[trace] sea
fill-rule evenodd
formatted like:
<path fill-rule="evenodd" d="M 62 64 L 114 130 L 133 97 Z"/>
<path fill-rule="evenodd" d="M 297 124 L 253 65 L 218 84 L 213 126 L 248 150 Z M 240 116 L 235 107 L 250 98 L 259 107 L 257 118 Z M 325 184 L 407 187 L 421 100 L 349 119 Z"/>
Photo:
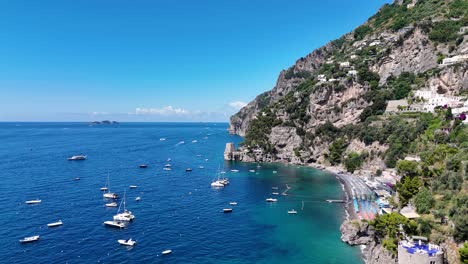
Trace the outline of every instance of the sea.
<path fill-rule="evenodd" d="M 230 162 L 222 160 L 226 142 L 241 143 L 242 137 L 227 134 L 227 123 L 122 123 L 114 125 L 91 125 L 87 123 L 21 123 L 0 123 L 0 263 L 253 263 L 314 263 L 321 264 L 362 263 L 359 249 L 341 242 L 339 227 L 345 217 L 343 205 L 326 203 L 325 199 L 340 199 L 344 196 L 341 186 L 334 176 L 316 169 L 289 165 Z M 109 200 L 103 199 L 101 188 L 108 183 L 111 191 L 121 196 L 117 203 L 123 206 L 122 199 L 125 193 L 126 207 L 137 217 L 123 229 L 107 227 L 102 223 L 113 218 L 119 208 L 104 207 Z M 209 185 L 218 175 L 229 178 L 230 184 L 221 189 L 214 189 Z M 130 238 L 137 241 L 134 247 L 118 245 L 117 240 Z M 39 234 L 40 240 L 22 245 L 19 239 Z M 85 161 L 70 161 L 66 159 L 74 155 L 87 155 Z M 46 224 L 62 220 L 63 226 L 49 228 Z M 27 205 L 25 200 L 41 199 L 41 204 Z M 233 208 L 233 213 L 223 213 L 223 208 Z M 276 198 L 278 202 L 268 203 L 266 198 Z M 161 255 L 163 250 L 172 250 L 170 255 Z M 172 170 L 162 170 L 169 163 Z M 298 214 L 287 214 L 293 208 Z M 147 164 L 148 168 L 139 168 L 140 164 Z"/>

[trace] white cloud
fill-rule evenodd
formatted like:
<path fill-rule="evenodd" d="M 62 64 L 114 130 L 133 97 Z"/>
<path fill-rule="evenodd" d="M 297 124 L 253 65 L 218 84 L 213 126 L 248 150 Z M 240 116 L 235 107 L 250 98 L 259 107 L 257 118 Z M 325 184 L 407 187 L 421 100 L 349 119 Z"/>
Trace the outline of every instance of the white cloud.
<path fill-rule="evenodd" d="M 229 106 L 237 110 L 239 110 L 245 106 L 247 105 L 247 103 L 240 101 L 234 101 L 232 102 L 231 103 L 230 101 Z"/>
<path fill-rule="evenodd" d="M 137 115 L 155 115 L 168 116 L 175 115 L 179 116 L 188 115 L 190 114 L 190 112 L 182 108 L 170 106 L 166 106 L 162 108 L 136 108 L 135 113 Z"/>

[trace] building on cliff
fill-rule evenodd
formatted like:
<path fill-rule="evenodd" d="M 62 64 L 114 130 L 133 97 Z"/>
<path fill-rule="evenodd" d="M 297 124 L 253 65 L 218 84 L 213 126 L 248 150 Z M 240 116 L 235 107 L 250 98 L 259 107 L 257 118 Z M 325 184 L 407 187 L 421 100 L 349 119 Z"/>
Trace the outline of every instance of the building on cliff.
<path fill-rule="evenodd" d="M 226 143 L 226 145 L 224 153 L 224 160 L 229 161 L 231 161 L 242 160 L 243 154 L 243 152 L 241 151 L 236 151 L 234 144 L 234 143 L 229 142 L 231 143 Z"/>
<path fill-rule="evenodd" d="M 443 252 L 439 246 L 430 243 L 426 244 L 420 241 L 428 238 L 420 237 L 417 243 L 414 243 L 406 241 L 401 241 L 398 246 L 398 263 L 401 264 L 443 264 Z"/>

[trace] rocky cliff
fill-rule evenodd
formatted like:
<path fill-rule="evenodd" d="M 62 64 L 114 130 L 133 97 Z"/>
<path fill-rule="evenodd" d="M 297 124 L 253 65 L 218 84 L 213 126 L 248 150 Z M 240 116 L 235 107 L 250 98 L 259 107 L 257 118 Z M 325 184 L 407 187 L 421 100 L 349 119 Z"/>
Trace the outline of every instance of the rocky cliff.
<path fill-rule="evenodd" d="M 327 131 L 339 129 L 345 132 L 358 125 L 373 126 L 380 124 L 366 120 L 370 116 L 383 115 L 388 101 L 394 99 L 405 99 L 412 100 L 412 93 L 419 88 L 446 95 L 458 95 L 466 93 L 468 89 L 468 46 L 466 29 L 468 25 L 466 13 L 460 13 L 452 1 L 396 1 L 395 3 L 383 6 L 378 13 L 357 29 L 297 60 L 295 64 L 286 70 L 281 71 L 273 89 L 258 96 L 230 119 L 230 132 L 246 137 L 242 148 L 249 154 L 243 156 L 245 161 L 276 161 L 300 164 L 329 164 L 330 146 L 335 140 Z M 386 150 L 386 142 L 368 142 L 364 145 L 362 137 L 351 137 L 348 132 L 347 139 L 352 144 L 346 144 L 344 152 L 349 153 L 365 149 L 368 153 L 373 149 L 377 152 Z M 384 167 L 382 155 L 374 155 L 365 160 L 363 166 L 375 171 Z M 448 58 L 462 58 L 457 60 L 444 62 Z"/>

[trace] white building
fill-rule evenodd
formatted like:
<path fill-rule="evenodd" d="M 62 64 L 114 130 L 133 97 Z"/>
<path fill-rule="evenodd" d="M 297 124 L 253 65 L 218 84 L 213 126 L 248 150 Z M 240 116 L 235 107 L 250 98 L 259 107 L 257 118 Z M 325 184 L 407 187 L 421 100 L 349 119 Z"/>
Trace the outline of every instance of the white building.
<path fill-rule="evenodd" d="M 350 76 L 357 76 L 357 72 L 358 74 L 357 70 L 352 70 L 348 71 L 347 75 Z"/>
<path fill-rule="evenodd" d="M 350 59 L 355 60 L 353 59 L 357 59 L 358 56 L 353 54 L 353 55 L 350 56 Z"/>
<path fill-rule="evenodd" d="M 327 80 L 325 75 L 323 74 L 321 74 L 317 76 L 317 80 L 322 82 L 326 82 Z"/>
<path fill-rule="evenodd" d="M 339 65 L 340 67 L 345 68 L 350 66 L 350 62 L 348 61 L 344 62 L 341 62 Z"/>
<path fill-rule="evenodd" d="M 443 58 L 442 65 L 447 66 L 445 65 L 450 65 L 462 62 L 468 60 L 468 54 L 463 54 L 465 55 L 457 55 L 450 58 L 446 58 L 444 60 Z"/>

